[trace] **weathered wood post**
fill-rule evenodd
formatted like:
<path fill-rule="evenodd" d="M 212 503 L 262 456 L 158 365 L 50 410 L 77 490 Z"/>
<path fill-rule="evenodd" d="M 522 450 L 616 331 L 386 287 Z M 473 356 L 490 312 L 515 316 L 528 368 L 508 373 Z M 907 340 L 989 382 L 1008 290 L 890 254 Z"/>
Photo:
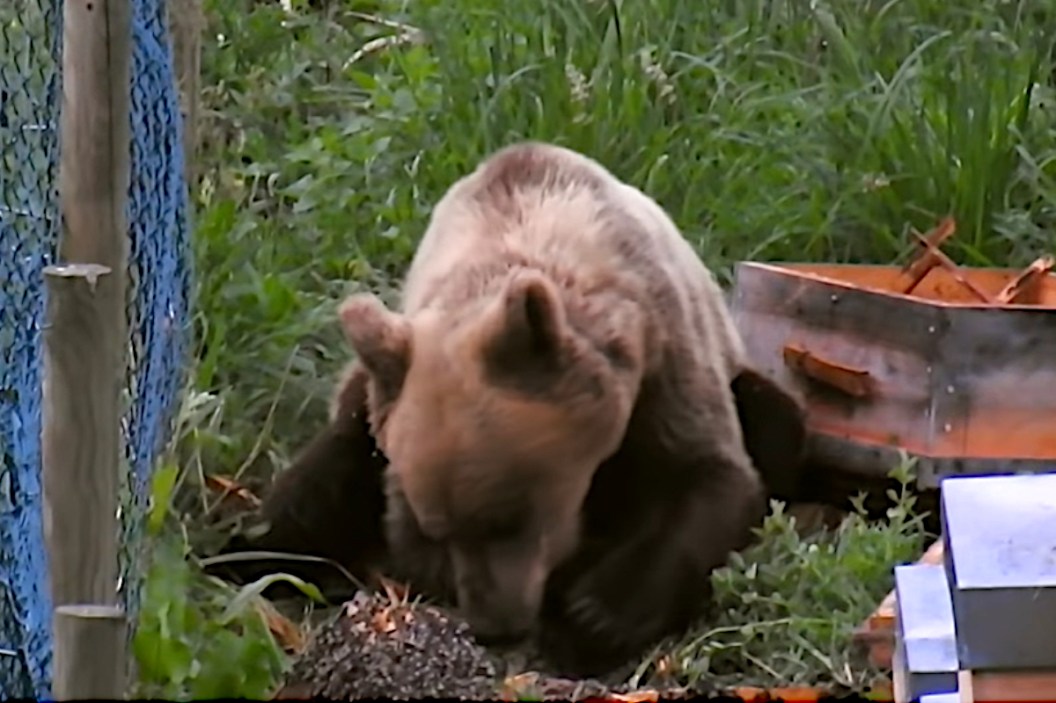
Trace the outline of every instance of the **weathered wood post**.
<path fill-rule="evenodd" d="M 198 139 L 201 61 L 201 38 L 205 23 L 201 0 L 171 0 L 167 3 L 170 33 L 172 38 L 173 60 L 183 115 L 184 168 L 186 181 L 192 192 L 196 184 L 197 172 L 195 161 Z"/>
<path fill-rule="evenodd" d="M 53 604 L 54 666 L 51 692 L 56 700 L 124 697 L 125 637 L 124 619 L 117 600 L 119 522 L 117 517 L 120 446 L 120 367 L 117 362 L 123 338 L 114 335 L 112 306 L 108 304 L 117 278 L 108 268 L 91 263 L 48 267 L 45 271 L 48 294 L 48 325 L 45 331 L 43 463 L 45 538 L 48 550 Z M 107 608 L 107 618 L 92 617 L 95 608 Z"/>
<path fill-rule="evenodd" d="M 127 338 L 125 300 L 128 235 L 125 215 L 130 173 L 130 122 L 131 0 L 64 0 L 63 102 L 60 125 L 62 149 L 59 170 L 59 192 L 65 227 L 58 254 L 63 263 L 44 270 L 48 297 L 44 363 L 42 448 L 45 538 L 48 550 L 53 605 L 54 663 L 52 688 L 55 699 L 120 698 L 125 692 L 126 632 L 117 596 L 119 536 L 118 496 L 121 449 L 120 421 Z"/>
<path fill-rule="evenodd" d="M 90 605 L 65 605 L 55 609 L 55 642 L 53 671 L 53 697 L 58 701 L 91 699 L 116 700 L 124 696 L 125 658 L 124 646 L 125 636 L 125 620 L 121 608 L 114 606 Z"/>
<path fill-rule="evenodd" d="M 124 324 L 124 284 L 128 246 L 126 208 L 130 171 L 130 116 L 131 0 L 64 0 L 63 100 L 61 118 L 61 154 L 59 180 L 59 192 L 66 227 L 60 249 L 62 257 L 69 262 L 100 264 L 111 268 L 117 281 L 110 304 L 121 309 L 121 323 Z"/>
<path fill-rule="evenodd" d="M 120 450 L 119 417 L 120 370 L 116 362 L 121 339 L 115 336 L 108 302 L 116 279 L 109 268 L 91 263 L 46 267 L 48 325 L 44 332 L 43 435 L 44 513 L 53 605 L 84 604 L 115 604 L 118 567 L 118 530 L 117 511 Z"/>

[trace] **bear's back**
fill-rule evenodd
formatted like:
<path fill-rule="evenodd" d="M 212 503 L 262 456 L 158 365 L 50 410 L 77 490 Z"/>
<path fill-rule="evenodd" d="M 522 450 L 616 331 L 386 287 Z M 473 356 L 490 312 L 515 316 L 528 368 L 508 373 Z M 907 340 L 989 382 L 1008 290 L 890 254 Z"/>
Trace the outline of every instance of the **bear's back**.
<path fill-rule="evenodd" d="M 460 305 L 511 268 L 521 265 L 543 268 L 557 280 L 584 294 L 616 285 L 628 287 L 666 328 L 678 330 L 680 345 L 722 350 L 727 366 L 740 361 L 743 351 L 726 310 L 722 292 L 716 281 L 665 211 L 651 198 L 633 186 L 622 182 L 595 160 L 563 147 L 533 141 L 505 147 L 484 161 L 476 170 L 455 183 L 437 204 L 406 277 L 403 294 L 403 311 L 411 316 L 422 308 Z"/>

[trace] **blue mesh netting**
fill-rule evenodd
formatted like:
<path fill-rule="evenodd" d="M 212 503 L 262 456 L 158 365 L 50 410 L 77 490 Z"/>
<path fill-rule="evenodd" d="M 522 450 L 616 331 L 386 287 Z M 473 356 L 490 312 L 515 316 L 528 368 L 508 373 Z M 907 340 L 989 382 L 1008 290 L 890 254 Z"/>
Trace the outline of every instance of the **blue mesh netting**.
<path fill-rule="evenodd" d="M 50 603 L 41 516 L 40 459 L 42 342 L 40 331 L 45 308 L 42 268 L 54 259 L 60 229 L 57 187 L 58 140 L 57 129 L 61 90 L 61 0 L 5 0 L 0 3 L 0 379 L 0 697 L 48 696 L 50 687 Z M 167 440 L 182 383 L 188 314 L 189 277 L 187 203 L 182 160 L 180 111 L 172 71 L 163 0 L 133 0 L 132 115 L 131 176 L 128 211 L 130 250 L 128 277 L 129 363 L 122 430 L 127 461 L 122 490 L 122 539 L 120 595 L 130 615 L 136 612 L 142 568 L 138 546 L 148 481 L 157 456 Z"/>

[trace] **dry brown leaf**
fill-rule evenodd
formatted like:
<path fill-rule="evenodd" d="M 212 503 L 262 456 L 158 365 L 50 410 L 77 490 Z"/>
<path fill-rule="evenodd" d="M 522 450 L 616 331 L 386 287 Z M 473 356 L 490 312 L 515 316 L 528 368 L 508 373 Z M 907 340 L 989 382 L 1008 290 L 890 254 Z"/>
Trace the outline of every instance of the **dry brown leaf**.
<path fill-rule="evenodd" d="M 380 634 L 388 634 L 394 632 L 397 626 L 392 616 L 393 606 L 388 606 L 374 614 L 371 620 L 371 624 L 374 631 Z"/>
<path fill-rule="evenodd" d="M 375 572 L 373 575 L 375 580 L 380 584 L 391 603 L 402 603 L 407 601 L 409 597 L 409 589 L 407 585 L 399 583 L 390 579 L 379 573 Z"/>
<path fill-rule="evenodd" d="M 303 652 L 307 641 L 304 631 L 294 623 L 276 610 L 272 604 L 265 600 L 257 598 L 255 602 L 255 607 L 280 645 L 289 653 L 298 654 Z"/>
<path fill-rule="evenodd" d="M 260 507 L 262 503 L 261 499 L 248 489 L 227 477 L 205 474 L 205 485 L 212 490 L 222 492 L 221 501 L 231 496 L 236 497 L 254 508 Z"/>
<path fill-rule="evenodd" d="M 770 696 L 766 690 L 756 687 L 737 687 L 733 689 L 733 695 L 747 703 L 765 703 L 770 700 Z"/>
<path fill-rule="evenodd" d="M 524 672 L 519 674 L 506 677 L 503 682 L 501 696 L 503 700 L 518 700 L 527 694 L 533 693 L 539 681 L 539 674 L 536 672 Z"/>

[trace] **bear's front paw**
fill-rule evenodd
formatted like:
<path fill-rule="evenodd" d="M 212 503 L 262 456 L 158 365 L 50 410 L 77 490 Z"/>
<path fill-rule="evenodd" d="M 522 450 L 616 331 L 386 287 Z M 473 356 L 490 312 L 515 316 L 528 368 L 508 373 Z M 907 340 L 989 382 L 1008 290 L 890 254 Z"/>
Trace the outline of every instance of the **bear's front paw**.
<path fill-rule="evenodd" d="M 620 629 L 617 625 L 617 614 L 613 612 L 598 598 L 588 591 L 579 595 L 570 596 L 566 604 L 566 612 L 570 618 L 570 622 L 577 625 L 582 634 L 603 637 L 615 634 Z"/>
<path fill-rule="evenodd" d="M 581 631 L 583 635 L 601 638 L 616 648 L 634 648 L 659 635 L 665 627 L 672 603 L 676 575 L 669 558 L 657 559 L 655 553 L 651 559 L 634 551 L 613 554 L 573 584 L 565 598 L 565 609 L 571 626 Z"/>
<path fill-rule="evenodd" d="M 610 562 L 582 575 L 559 597 L 560 606 L 544 624 L 540 643 L 545 657 L 558 672 L 573 677 L 592 677 L 611 671 L 634 659 L 655 635 L 663 630 L 666 610 L 662 602 L 653 602 L 654 595 L 642 568 L 620 568 L 616 562 Z"/>

